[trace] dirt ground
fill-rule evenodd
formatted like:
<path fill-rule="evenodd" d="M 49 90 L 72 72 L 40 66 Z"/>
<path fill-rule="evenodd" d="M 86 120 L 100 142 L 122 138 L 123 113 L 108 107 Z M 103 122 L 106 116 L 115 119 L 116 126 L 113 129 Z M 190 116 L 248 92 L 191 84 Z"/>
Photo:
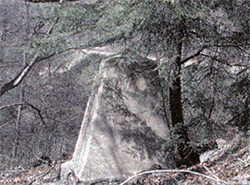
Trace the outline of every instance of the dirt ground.
<path fill-rule="evenodd" d="M 133 176 L 126 177 L 128 181 L 112 182 L 95 182 L 90 185 L 101 185 L 108 184 L 113 185 L 118 184 L 123 185 L 127 184 L 148 185 L 216 185 L 220 184 L 237 185 L 250 185 L 250 139 L 240 139 L 240 141 L 235 142 L 235 140 L 228 143 L 224 148 L 215 150 L 209 153 L 208 159 L 204 162 L 187 169 L 180 169 L 170 170 L 157 168 L 141 172 Z M 1 172 L 0 181 L 0 185 L 72 185 L 85 185 L 86 183 L 77 182 L 71 177 L 66 181 L 62 182 L 57 178 L 60 166 L 59 164 L 54 164 L 50 166 L 43 164 L 35 168 L 26 169 L 20 166 L 18 169 Z"/>

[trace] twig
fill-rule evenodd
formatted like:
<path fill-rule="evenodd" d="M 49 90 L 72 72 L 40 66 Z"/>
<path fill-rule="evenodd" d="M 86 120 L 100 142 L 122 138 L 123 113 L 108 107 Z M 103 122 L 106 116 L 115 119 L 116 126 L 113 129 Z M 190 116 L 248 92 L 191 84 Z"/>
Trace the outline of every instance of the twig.
<path fill-rule="evenodd" d="M 233 117 L 225 123 L 223 124 L 225 125 L 229 124 L 233 121 L 238 118 L 243 114 L 250 109 L 250 106 L 246 108 L 242 111 Z"/>
<path fill-rule="evenodd" d="M 10 121 L 12 121 L 14 119 L 13 117 L 3 121 L 4 121 L 0 122 L 0 124 L 2 124 L 2 125 L 0 126 L 0 129 L 1 129 L 10 123 Z M 3 124 L 2 123 L 3 123 Z"/>
<path fill-rule="evenodd" d="M 203 50 L 207 48 L 206 44 L 205 46 L 204 46 L 193 55 L 190 56 L 181 61 L 181 63 L 182 65 L 189 61 L 190 60 L 200 55 Z"/>
<path fill-rule="evenodd" d="M 16 103 L 10 104 L 3 106 L 0 107 L 0 110 L 13 106 L 26 105 L 30 107 L 38 113 L 38 115 L 42 122 L 45 128 L 47 128 L 47 126 L 45 122 L 41 113 L 41 110 L 32 104 L 27 102 L 18 102 Z M 6 124 L 2 125 L 1 124 L 0 128 L 4 126 Z"/>
<path fill-rule="evenodd" d="M 169 173 L 174 172 L 178 173 L 176 172 L 183 173 L 189 173 L 203 177 L 204 177 L 211 180 L 223 183 L 224 184 L 228 185 L 230 184 L 222 180 L 218 179 L 216 179 L 212 177 L 196 172 L 188 170 L 153 170 L 151 171 L 147 171 L 140 173 L 137 174 L 129 178 L 120 184 L 121 185 L 125 185 L 126 183 L 130 181 L 136 177 L 147 174 L 154 173 Z"/>
<path fill-rule="evenodd" d="M 212 176 L 220 181 L 221 181 L 214 173 L 205 166 L 203 164 L 203 166 Z"/>
<path fill-rule="evenodd" d="M 238 160 L 244 164 L 247 165 L 247 162 L 239 158 L 236 159 Z"/>
<path fill-rule="evenodd" d="M 53 170 L 55 166 L 53 165 L 48 171 L 43 174 L 39 175 L 32 180 L 32 181 L 27 184 L 28 185 L 32 185 L 36 180 L 41 178 L 45 176 L 51 172 L 52 170 L 52 168 Z"/>
<path fill-rule="evenodd" d="M 7 170 L 2 172 L 1 175 L 8 173 L 19 173 L 28 172 L 28 170 L 24 169 L 20 170 L 16 169 L 18 170 Z"/>

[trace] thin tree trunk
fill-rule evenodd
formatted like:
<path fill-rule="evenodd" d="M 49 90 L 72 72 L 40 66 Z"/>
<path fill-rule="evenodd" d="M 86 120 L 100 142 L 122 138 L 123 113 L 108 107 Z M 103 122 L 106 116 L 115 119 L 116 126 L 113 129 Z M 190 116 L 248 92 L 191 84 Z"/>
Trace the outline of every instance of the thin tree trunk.
<path fill-rule="evenodd" d="M 172 86 L 169 91 L 170 104 L 171 114 L 171 118 L 172 124 L 175 129 L 175 135 L 178 136 L 178 144 L 177 148 L 181 159 L 176 161 L 179 167 L 184 165 L 186 166 L 190 166 L 198 163 L 199 161 L 199 155 L 194 151 L 193 151 L 188 134 L 188 130 L 187 126 L 184 125 L 184 121 L 182 103 L 182 96 L 181 75 L 181 64 L 182 46 L 182 42 L 180 41 L 177 45 L 177 56 L 175 60 L 176 64 L 175 76 L 173 81 Z"/>
<path fill-rule="evenodd" d="M 19 136 L 20 132 L 19 131 L 19 127 L 21 119 L 22 113 L 22 109 L 23 105 L 19 105 L 18 108 L 17 119 L 15 125 L 15 133 L 14 137 L 15 137 L 14 143 L 12 151 L 12 156 L 10 169 L 11 168 L 12 170 L 15 164 L 14 163 L 15 159 L 16 161 L 18 151 L 19 141 Z M 22 103 L 23 99 L 23 95 L 24 91 L 22 90 L 21 91 L 20 100 Z"/>
<path fill-rule="evenodd" d="M 17 119 L 15 125 L 15 136 L 14 136 L 15 138 L 12 152 L 11 169 L 14 167 L 14 162 L 18 156 L 17 157 L 19 142 L 19 137 L 20 133 L 19 128 L 21 120 L 23 105 L 21 104 L 19 105 L 18 106 Z M 21 103 L 24 102 L 24 94 L 23 85 L 21 85 L 21 91 L 20 100 L 19 100 Z M 25 52 L 23 54 L 23 65 L 26 66 L 26 60 L 27 56 Z M 27 24 L 26 27 L 26 41 L 27 39 L 27 33 L 28 35 L 27 30 Z M 26 15 L 26 21 L 28 24 L 27 18 L 28 20 L 28 15 Z M 27 9 L 28 7 L 26 2 L 26 4 L 26 10 L 29 10 Z M 28 11 L 27 12 L 28 14 Z"/>
<path fill-rule="evenodd" d="M 159 79 L 160 77 L 160 83 L 159 83 L 161 90 L 162 106 L 164 112 L 165 120 L 166 123 L 169 129 L 169 131 L 171 130 L 171 126 L 170 113 L 167 108 L 169 106 L 169 102 L 167 100 L 169 99 L 168 95 L 169 97 L 169 89 L 164 89 L 164 86 L 166 86 L 165 81 L 163 78 L 164 75 L 166 75 L 162 69 L 158 69 Z M 157 65 L 162 65 L 161 60 L 160 63 Z"/>
<path fill-rule="evenodd" d="M 241 127 L 242 131 L 247 135 L 248 130 L 249 132 L 250 126 L 250 106 L 249 108 L 250 102 L 250 88 L 249 86 L 250 84 L 249 81 L 247 86 L 248 86 L 247 94 L 246 95 L 247 97 L 244 108 L 245 108 L 246 111 L 244 112 L 242 121 L 241 125 L 242 123 Z"/>
<path fill-rule="evenodd" d="M 3 63 L 4 61 L 4 44 L 3 44 L 5 40 L 6 29 L 7 25 L 7 19 L 6 21 L 5 16 L 4 13 L 1 21 L 1 24 L 0 24 L 2 28 L 1 27 L 0 34 L 0 39 L 1 37 L 0 44 L 0 63 Z"/>

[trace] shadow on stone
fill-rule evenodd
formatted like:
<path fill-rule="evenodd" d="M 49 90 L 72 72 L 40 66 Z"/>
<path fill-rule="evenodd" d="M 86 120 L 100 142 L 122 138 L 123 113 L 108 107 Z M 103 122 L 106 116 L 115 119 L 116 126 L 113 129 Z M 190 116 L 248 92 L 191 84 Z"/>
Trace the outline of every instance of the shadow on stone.
<path fill-rule="evenodd" d="M 88 182 L 100 179 L 120 179 L 137 172 L 148 169 L 154 164 L 158 164 L 165 168 L 175 168 L 174 155 L 170 148 L 163 147 L 163 145 L 169 137 L 169 131 L 167 123 L 165 119 L 160 98 L 160 85 L 155 63 L 137 55 L 129 56 L 123 54 L 111 57 L 102 61 L 93 86 L 93 90 L 88 102 L 74 154 L 72 159 L 62 165 L 61 178 L 66 179 L 70 171 L 74 171 L 75 175 L 83 182 Z"/>

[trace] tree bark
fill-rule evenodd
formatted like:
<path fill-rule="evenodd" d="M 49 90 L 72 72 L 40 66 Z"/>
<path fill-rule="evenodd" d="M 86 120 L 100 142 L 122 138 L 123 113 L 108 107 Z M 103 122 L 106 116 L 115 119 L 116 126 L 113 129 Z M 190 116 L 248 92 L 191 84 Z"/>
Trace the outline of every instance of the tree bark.
<path fill-rule="evenodd" d="M 178 151 L 181 159 L 176 161 L 176 162 L 179 167 L 184 165 L 187 166 L 191 166 L 195 164 L 199 163 L 199 157 L 198 153 L 193 150 L 191 145 L 190 144 L 190 139 L 188 135 L 188 129 L 184 122 L 182 103 L 182 96 L 181 75 L 181 67 L 182 61 L 181 63 L 182 47 L 182 41 L 180 41 L 177 45 L 177 56 L 175 60 L 176 64 L 176 67 L 173 81 L 172 86 L 169 91 L 170 104 L 171 114 L 171 119 L 175 132 L 174 131 L 174 136 L 178 137 L 177 148 Z"/>

